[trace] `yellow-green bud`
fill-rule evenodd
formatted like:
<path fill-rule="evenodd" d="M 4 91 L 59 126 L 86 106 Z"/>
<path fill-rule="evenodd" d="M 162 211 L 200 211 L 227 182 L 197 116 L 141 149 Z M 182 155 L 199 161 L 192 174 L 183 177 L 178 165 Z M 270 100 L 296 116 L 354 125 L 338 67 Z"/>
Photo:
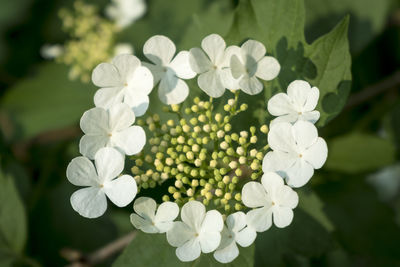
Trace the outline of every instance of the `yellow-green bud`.
<path fill-rule="evenodd" d="M 187 196 L 192 197 L 194 193 L 192 188 L 188 189 L 186 192 Z"/>
<path fill-rule="evenodd" d="M 233 106 L 235 103 L 235 99 L 228 99 L 227 103 L 229 104 L 227 105 Z"/>
<path fill-rule="evenodd" d="M 240 203 L 236 203 L 235 206 L 235 210 L 239 211 L 242 210 L 242 205 Z"/>
<path fill-rule="evenodd" d="M 233 161 L 229 163 L 229 167 L 232 169 L 236 169 L 238 167 L 238 163 L 235 161 Z"/>
<path fill-rule="evenodd" d="M 222 119 L 222 115 L 219 113 L 218 112 L 215 116 L 215 121 L 220 122 Z"/>
<path fill-rule="evenodd" d="M 166 202 L 170 201 L 170 199 L 168 195 L 164 195 L 162 198 L 163 201 Z"/>
<path fill-rule="evenodd" d="M 136 159 L 135 161 L 135 165 L 139 166 L 139 167 L 143 165 L 143 161 L 140 159 Z"/>
<path fill-rule="evenodd" d="M 241 137 L 246 138 L 248 137 L 248 132 L 246 131 L 241 131 L 240 134 Z"/>
<path fill-rule="evenodd" d="M 216 189 L 215 191 L 215 195 L 218 197 L 222 196 L 223 193 L 221 189 Z"/>
<path fill-rule="evenodd" d="M 256 155 L 256 158 L 259 160 L 263 160 L 264 156 L 262 152 L 258 152 Z"/>
<path fill-rule="evenodd" d="M 176 188 L 181 188 L 183 185 L 182 181 L 178 180 L 176 180 L 174 185 L 175 185 Z"/>
<path fill-rule="evenodd" d="M 229 112 L 231 108 L 232 107 L 228 104 L 227 104 L 225 105 L 224 106 L 224 111 Z"/>
<path fill-rule="evenodd" d="M 181 196 L 180 192 L 177 192 L 173 193 L 173 198 L 176 199 L 180 199 L 181 197 Z"/>
<path fill-rule="evenodd" d="M 191 184 L 193 187 L 197 187 L 199 185 L 199 181 L 197 179 L 193 179 L 191 183 Z"/>
<path fill-rule="evenodd" d="M 193 112 L 197 113 L 199 110 L 198 106 L 197 105 L 193 105 L 191 108 L 192 112 Z"/>
<path fill-rule="evenodd" d="M 240 176 L 242 175 L 242 170 L 239 168 L 235 170 L 235 175 Z"/>
<path fill-rule="evenodd" d="M 220 139 L 224 137 L 225 133 L 224 131 L 220 130 L 217 132 L 217 137 Z"/>
<path fill-rule="evenodd" d="M 207 192 L 205 195 L 205 196 L 207 200 L 211 200 L 212 198 L 212 193 L 211 192 Z"/>
<path fill-rule="evenodd" d="M 220 147 L 221 149 L 226 150 L 228 147 L 228 143 L 226 141 L 222 141 L 224 142 L 221 142 Z"/>
<path fill-rule="evenodd" d="M 137 166 L 133 166 L 131 169 L 132 174 L 136 175 L 140 174 L 140 170 Z"/>
<path fill-rule="evenodd" d="M 256 131 L 256 127 L 252 126 L 250 128 L 250 132 L 254 135 Z"/>
<path fill-rule="evenodd" d="M 207 133 L 209 133 L 211 130 L 211 128 L 209 124 L 207 124 L 203 126 L 203 131 Z"/>
<path fill-rule="evenodd" d="M 244 103 L 244 105 L 243 103 L 240 107 L 240 110 L 243 111 L 247 110 L 248 106 L 248 105 Z"/>
<path fill-rule="evenodd" d="M 171 127 L 173 127 L 175 124 L 175 122 L 171 119 L 167 121 L 167 125 Z"/>
<path fill-rule="evenodd" d="M 261 132 L 265 134 L 267 134 L 269 130 L 267 125 L 262 125 L 260 129 Z"/>
<path fill-rule="evenodd" d="M 170 166 L 173 165 L 174 162 L 172 158 L 167 158 L 165 161 L 166 165 Z"/>
<path fill-rule="evenodd" d="M 175 193 L 176 192 L 176 188 L 172 186 L 169 186 L 168 188 L 168 192 L 171 194 Z"/>
<path fill-rule="evenodd" d="M 230 182 L 230 178 L 227 174 L 226 176 L 224 176 L 222 180 L 224 184 L 228 184 Z"/>
<path fill-rule="evenodd" d="M 217 165 L 217 161 L 215 160 L 211 160 L 209 164 L 211 168 L 215 168 Z"/>
<path fill-rule="evenodd" d="M 231 124 L 227 123 L 228 124 L 225 124 L 224 128 L 225 132 L 227 132 L 231 131 L 232 127 Z"/>
<path fill-rule="evenodd" d="M 182 128 L 183 132 L 187 133 L 190 132 L 190 126 L 186 125 L 183 125 Z"/>
<path fill-rule="evenodd" d="M 238 160 L 240 164 L 245 164 L 246 162 L 246 157 L 241 156 L 240 158 L 239 156 L 239 160 Z"/>
<path fill-rule="evenodd" d="M 179 111 L 180 106 L 177 104 L 172 104 L 171 107 L 172 111 L 177 112 Z"/>
<path fill-rule="evenodd" d="M 255 144 L 257 141 L 257 136 L 252 136 L 250 139 L 250 143 Z"/>
<path fill-rule="evenodd" d="M 252 149 L 251 151 L 250 149 L 250 156 L 252 157 L 256 157 L 256 156 L 258 152 L 256 149 Z"/>
<path fill-rule="evenodd" d="M 224 197 L 226 200 L 230 200 L 232 197 L 231 193 L 225 193 Z"/>

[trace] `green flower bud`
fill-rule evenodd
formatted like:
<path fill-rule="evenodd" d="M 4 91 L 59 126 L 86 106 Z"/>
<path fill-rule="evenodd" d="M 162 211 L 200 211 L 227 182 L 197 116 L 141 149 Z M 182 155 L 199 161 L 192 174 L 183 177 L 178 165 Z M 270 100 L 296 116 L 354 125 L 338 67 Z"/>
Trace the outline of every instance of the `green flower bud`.
<path fill-rule="evenodd" d="M 163 201 L 166 202 L 170 201 L 170 199 L 168 195 L 164 195 L 162 198 Z"/>
<path fill-rule="evenodd" d="M 227 123 L 228 124 L 225 124 L 224 128 L 225 132 L 227 132 L 231 131 L 232 127 L 231 124 Z"/>
<path fill-rule="evenodd" d="M 254 135 L 256 131 L 256 127 L 252 126 L 250 128 L 250 132 Z"/>
<path fill-rule="evenodd" d="M 257 141 L 257 136 L 252 136 L 250 139 L 250 143 L 255 144 Z"/>
<path fill-rule="evenodd" d="M 238 167 L 235 171 L 235 175 L 237 176 L 241 176 L 242 174 L 242 170 L 239 168 Z"/>
<path fill-rule="evenodd" d="M 244 103 L 240 105 L 240 110 L 242 111 L 246 111 L 248 107 L 248 105 Z"/>

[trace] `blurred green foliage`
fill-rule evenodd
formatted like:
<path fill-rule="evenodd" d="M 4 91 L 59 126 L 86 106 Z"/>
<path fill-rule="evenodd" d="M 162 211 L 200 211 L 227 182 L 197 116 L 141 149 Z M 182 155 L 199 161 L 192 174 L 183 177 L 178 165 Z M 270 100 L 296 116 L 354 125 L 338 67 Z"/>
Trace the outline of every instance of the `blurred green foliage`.
<path fill-rule="evenodd" d="M 383 202 L 378 198 L 377 190 L 367 182 L 366 176 L 400 160 L 400 79 L 395 75 L 400 65 L 400 5 L 399 1 L 347 0 L 305 0 L 305 6 L 301 0 L 239 0 L 179 0 L 173 1 L 149 0 L 147 15 L 118 35 L 118 41 L 131 43 L 139 57 L 144 42 L 152 35 L 165 34 L 177 43 L 178 50 L 198 46 L 204 36 L 213 32 L 226 36 L 229 44 L 238 43 L 250 37 L 264 42 L 267 52 L 277 57 L 282 65 L 282 73 L 276 81 L 266 84 L 265 97 L 284 90 L 290 81 L 297 78 L 307 79 L 321 90 L 321 100 L 318 107 L 322 115 L 320 135 L 326 139 L 329 147 L 328 161 L 322 170 L 317 171 L 311 183 L 300 191 L 300 206 L 296 209 L 293 224 L 285 229 L 273 228 L 259 236 L 255 246 L 241 251 L 241 256 L 230 266 L 262 266 L 400 266 L 400 189 L 392 200 Z M 75 188 L 66 181 L 65 172 L 68 162 L 79 154 L 77 148 L 79 138 L 78 123 L 81 113 L 93 105 L 94 85 L 68 81 L 68 67 L 45 61 L 39 55 L 40 47 L 46 43 L 62 43 L 67 37 L 60 32 L 61 24 L 57 16 L 58 8 L 72 5 L 72 1 L 52 0 L 30 0 L 4 1 L 0 2 L 0 200 L 0 266 L 62 266 L 71 262 L 71 249 L 87 255 L 132 230 L 129 221 L 130 206 L 124 209 L 109 209 L 101 219 L 89 220 L 81 217 L 70 208 L 69 198 Z M 139 234 L 119 257 L 115 255 L 102 262 L 102 266 L 125 266 L 150 266 L 167 262 L 172 266 L 178 266 L 173 248 L 167 245 L 164 237 Z M 241 99 L 250 103 L 254 118 L 243 118 L 235 127 L 246 127 L 256 121 L 268 121 L 265 112 L 265 101 L 246 96 Z M 217 265 L 210 254 L 200 258 L 195 266 L 212 266 Z M 152 104 L 157 110 L 160 106 L 154 89 Z M 382 90 L 366 98 L 373 88 Z M 345 106 L 348 93 L 351 102 L 355 104 Z M 103 8 L 107 0 L 95 1 Z M 393 81 L 389 86 L 381 81 Z"/>

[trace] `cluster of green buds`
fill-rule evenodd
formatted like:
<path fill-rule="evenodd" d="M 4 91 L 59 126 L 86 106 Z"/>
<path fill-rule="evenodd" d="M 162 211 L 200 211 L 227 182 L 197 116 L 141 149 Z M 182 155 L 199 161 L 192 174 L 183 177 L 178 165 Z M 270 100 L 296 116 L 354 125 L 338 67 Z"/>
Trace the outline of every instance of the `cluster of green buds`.
<path fill-rule="evenodd" d="M 250 127 L 248 131 L 233 132 L 231 123 L 234 117 L 248 108 L 247 104 L 238 105 L 238 92 L 234 92 L 234 98 L 228 100 L 223 107 L 223 112 L 215 112 L 212 98 L 208 101 L 201 101 L 198 97 L 194 98 L 192 106 L 185 108 L 180 105 L 172 105 L 163 111 L 175 114 L 176 120 L 170 119 L 163 124 L 158 115 L 149 116 L 146 120 L 138 120 L 138 124 L 147 128 L 152 136 L 149 139 L 150 153 L 142 153 L 133 157 L 135 164 L 131 170 L 139 187 L 144 189 L 153 188 L 165 182 L 169 185 L 166 193 L 163 197 L 163 201 L 175 201 L 179 206 L 191 200 L 200 200 L 206 205 L 212 204 L 217 208 L 222 209 L 228 212 L 242 209 L 243 205 L 241 201 L 241 186 L 250 180 L 258 180 L 262 174 L 261 163 L 268 146 L 257 149 L 258 138 L 256 134 L 261 134 L 265 141 L 268 128 L 265 124 L 257 131 L 256 127 Z"/>
<path fill-rule="evenodd" d="M 59 15 L 62 21 L 63 31 L 69 34 L 70 39 L 65 43 L 63 53 L 57 57 L 57 61 L 65 64 L 71 67 L 69 74 L 70 79 L 80 79 L 84 82 L 89 82 L 91 73 L 94 67 L 100 63 L 107 61 L 112 57 L 114 42 L 114 35 L 118 30 L 114 23 L 100 16 L 98 9 L 95 5 L 85 3 L 79 0 L 73 4 L 73 10 L 66 9 L 64 8 L 60 10 Z"/>

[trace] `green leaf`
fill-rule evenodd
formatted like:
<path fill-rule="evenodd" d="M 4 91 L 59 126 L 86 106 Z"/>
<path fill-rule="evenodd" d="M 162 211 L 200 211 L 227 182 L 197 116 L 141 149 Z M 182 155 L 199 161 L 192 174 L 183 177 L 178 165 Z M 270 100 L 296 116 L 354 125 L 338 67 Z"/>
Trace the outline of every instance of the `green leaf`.
<path fill-rule="evenodd" d="M 348 45 L 347 30 L 349 21 L 348 17 L 344 18 L 331 32 L 323 36 L 310 45 L 305 41 L 304 32 L 305 13 L 303 0 L 288 0 L 276 1 L 254 0 L 241 0 L 236 11 L 232 27 L 227 37 L 228 41 L 236 44 L 250 38 L 260 41 L 266 46 L 267 52 L 277 58 L 281 65 L 281 71 L 277 79 L 271 82 L 265 82 L 265 95 L 267 99 L 277 92 L 285 92 L 289 83 L 297 79 L 307 80 L 314 86 L 318 87 L 320 91 L 319 103 L 317 109 L 322 113 L 318 125 L 323 126 L 340 112 L 344 105 L 350 90 L 351 72 L 350 73 L 351 59 Z M 260 109 L 266 111 L 266 100 L 259 100 Z M 248 102 L 255 100 L 250 97 L 245 97 Z M 258 119 L 266 121 L 266 117 Z"/>
<path fill-rule="evenodd" d="M 165 234 L 148 234 L 138 231 L 136 236 L 134 239 L 118 258 L 113 265 L 113 267 L 119 267 L 134 266 L 138 267 L 163 266 L 167 267 L 192 266 L 202 267 L 205 266 L 229 266 L 234 267 L 253 266 L 254 258 L 254 245 L 247 248 L 240 248 L 240 255 L 232 263 L 226 264 L 220 264 L 213 258 L 212 253 L 208 254 L 202 254 L 197 260 L 187 263 L 180 262 L 175 253 L 176 248 L 172 247 L 167 243 Z"/>
<path fill-rule="evenodd" d="M 0 259 L 1 259 L 0 263 L 4 264 L 7 262 L 11 262 L 15 259 L 19 258 L 25 246 L 27 235 L 27 230 L 25 209 L 11 177 L 7 177 L 0 173 Z"/>
<path fill-rule="evenodd" d="M 78 82 L 73 82 L 68 79 L 68 69 L 66 66 L 54 63 L 48 63 L 38 67 L 38 73 L 34 76 L 21 81 L 15 86 L 9 89 L 0 102 L 0 110 L 11 116 L 15 123 L 14 138 L 21 139 L 25 139 L 33 137 L 41 132 L 63 128 L 77 123 L 84 111 L 88 109 L 92 106 L 95 87 L 90 84 L 85 84 Z"/>
<path fill-rule="evenodd" d="M 317 258 L 330 249 L 332 245 L 330 236 L 326 229 L 314 219 L 299 208 L 294 211 L 294 218 L 292 224 L 284 229 L 279 229 L 274 226 L 265 232 L 258 234 L 256 242 L 255 266 L 287 266 L 283 263 L 289 264 L 287 261 L 296 261 L 296 265 L 299 265 L 299 260 L 306 261 L 313 258 Z"/>
<path fill-rule="evenodd" d="M 377 169 L 379 168 L 393 163 L 395 159 L 395 149 L 393 145 L 390 141 L 369 134 L 357 133 L 352 133 L 347 135 L 338 137 L 329 141 L 329 152 L 327 161 L 324 168 L 334 170 L 350 173 L 365 172 Z"/>
<path fill-rule="evenodd" d="M 349 39 L 353 52 L 358 52 L 362 49 L 377 35 L 382 31 L 387 21 L 387 16 L 391 6 L 392 1 L 388 0 L 374 1 L 376 0 L 354 0 L 350 1 L 346 0 L 327 0 L 323 1 L 317 0 L 305 0 L 306 12 L 307 37 L 314 39 L 328 30 L 336 24 L 344 15 L 351 14 L 352 18 L 349 29 L 350 32 Z"/>

